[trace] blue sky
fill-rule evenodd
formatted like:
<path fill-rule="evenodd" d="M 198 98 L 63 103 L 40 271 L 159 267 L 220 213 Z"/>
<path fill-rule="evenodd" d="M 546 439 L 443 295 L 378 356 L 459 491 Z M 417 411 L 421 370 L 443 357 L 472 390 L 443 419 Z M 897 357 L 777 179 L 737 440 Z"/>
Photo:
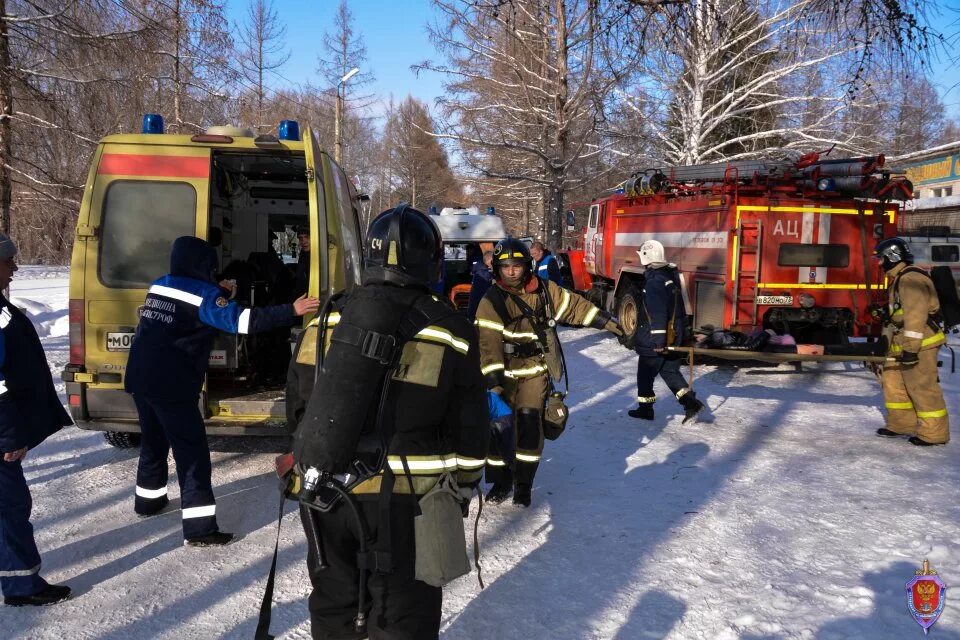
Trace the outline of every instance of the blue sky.
<path fill-rule="evenodd" d="M 434 17 L 433 4 L 427 0 L 352 0 L 348 5 L 353 14 L 355 30 L 362 35 L 368 51 L 368 60 L 361 70 L 374 73 L 375 81 L 368 90 L 385 100 L 392 94 L 398 101 L 410 94 L 432 105 L 435 98 L 443 93 L 442 79 L 437 73 L 421 72 L 418 77 L 410 69 L 411 65 L 436 56 L 436 51 L 428 39 L 426 24 Z M 278 71 L 282 78 L 276 78 L 277 83 L 297 85 L 310 81 L 317 84 L 321 81 L 316 72 L 316 61 L 323 48 L 322 41 L 324 32 L 334 32 L 334 17 L 340 0 L 274 0 L 274 7 L 287 30 L 287 46 L 291 53 L 290 60 Z M 246 19 L 248 0 L 227 0 L 228 12 L 232 22 Z"/>
<path fill-rule="evenodd" d="M 376 79 L 369 90 L 385 101 L 391 93 L 398 100 L 403 99 L 408 93 L 430 104 L 443 92 L 443 80 L 438 73 L 422 72 L 416 76 L 409 66 L 425 59 L 437 57 L 437 53 L 427 34 L 426 25 L 436 18 L 431 0 L 353 0 L 348 4 L 354 16 L 355 28 L 363 37 L 368 50 L 368 61 L 362 70 L 373 72 Z M 275 83 L 296 85 L 311 81 L 317 84 L 316 59 L 322 48 L 322 37 L 325 31 L 333 31 L 333 22 L 339 0 L 274 0 L 274 6 L 287 30 L 287 45 L 291 53 L 290 59 L 279 71 Z M 949 114 L 960 118 L 960 66 L 948 62 L 941 52 L 941 60 L 933 62 L 932 78 L 943 96 Z M 945 11 L 933 22 L 944 31 L 960 31 L 960 0 L 947 0 L 942 3 Z M 232 21 L 242 21 L 246 18 L 247 0 L 227 0 L 228 13 Z"/>

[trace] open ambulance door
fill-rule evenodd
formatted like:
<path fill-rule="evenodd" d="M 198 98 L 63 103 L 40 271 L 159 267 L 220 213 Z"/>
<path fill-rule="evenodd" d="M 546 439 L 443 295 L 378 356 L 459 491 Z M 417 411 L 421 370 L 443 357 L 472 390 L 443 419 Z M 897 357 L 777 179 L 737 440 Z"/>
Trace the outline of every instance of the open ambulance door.
<path fill-rule="evenodd" d="M 359 285 L 362 268 L 362 249 L 357 201 L 352 188 L 343 171 L 326 152 L 322 151 L 312 130 L 308 127 L 303 132 L 304 148 L 308 185 L 308 207 L 311 236 L 311 254 L 309 294 L 319 298 L 324 305 L 332 295 L 345 291 L 351 291 Z"/>

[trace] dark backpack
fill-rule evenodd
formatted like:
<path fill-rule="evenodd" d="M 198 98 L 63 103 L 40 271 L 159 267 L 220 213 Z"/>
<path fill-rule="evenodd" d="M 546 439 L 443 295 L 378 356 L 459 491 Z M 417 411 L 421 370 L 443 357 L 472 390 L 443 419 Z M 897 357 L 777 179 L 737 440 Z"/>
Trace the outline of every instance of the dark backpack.
<path fill-rule="evenodd" d="M 954 328 L 960 326 L 960 298 L 957 291 L 957 284 L 949 267 L 945 266 L 936 266 L 929 271 L 910 265 L 899 274 L 895 287 L 899 286 L 899 277 L 908 272 L 921 273 L 931 279 L 939 301 L 940 310 L 936 317 L 932 317 L 932 320 L 942 325 L 945 331 L 949 331 Z"/>

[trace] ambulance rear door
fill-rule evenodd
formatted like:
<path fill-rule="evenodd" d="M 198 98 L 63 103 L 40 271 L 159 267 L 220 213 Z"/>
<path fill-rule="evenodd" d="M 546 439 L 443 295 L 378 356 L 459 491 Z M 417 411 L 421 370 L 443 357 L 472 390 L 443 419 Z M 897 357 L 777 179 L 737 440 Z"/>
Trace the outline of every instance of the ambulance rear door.
<path fill-rule="evenodd" d="M 137 311 L 151 282 L 169 271 L 170 246 L 177 237 L 188 235 L 206 237 L 208 222 L 208 202 L 210 171 L 210 149 L 206 147 L 166 146 L 106 142 L 97 164 L 87 224 L 78 226 L 78 240 L 85 244 L 84 305 L 85 332 L 84 345 L 87 377 L 86 412 L 93 419 L 136 419 L 137 415 L 131 397 L 122 390 L 129 350 L 137 324 Z"/>

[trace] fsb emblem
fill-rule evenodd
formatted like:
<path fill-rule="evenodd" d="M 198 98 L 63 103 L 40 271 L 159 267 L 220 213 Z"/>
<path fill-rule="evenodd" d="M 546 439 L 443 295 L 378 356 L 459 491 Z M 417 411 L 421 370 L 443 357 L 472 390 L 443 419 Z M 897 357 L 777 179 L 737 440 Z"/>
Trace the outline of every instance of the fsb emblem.
<path fill-rule="evenodd" d="M 944 608 L 946 586 L 934 570 L 930 568 L 929 562 L 925 558 L 922 569 L 916 570 L 915 575 L 905 586 L 908 608 L 915 621 L 920 624 L 926 634 L 940 616 Z"/>

